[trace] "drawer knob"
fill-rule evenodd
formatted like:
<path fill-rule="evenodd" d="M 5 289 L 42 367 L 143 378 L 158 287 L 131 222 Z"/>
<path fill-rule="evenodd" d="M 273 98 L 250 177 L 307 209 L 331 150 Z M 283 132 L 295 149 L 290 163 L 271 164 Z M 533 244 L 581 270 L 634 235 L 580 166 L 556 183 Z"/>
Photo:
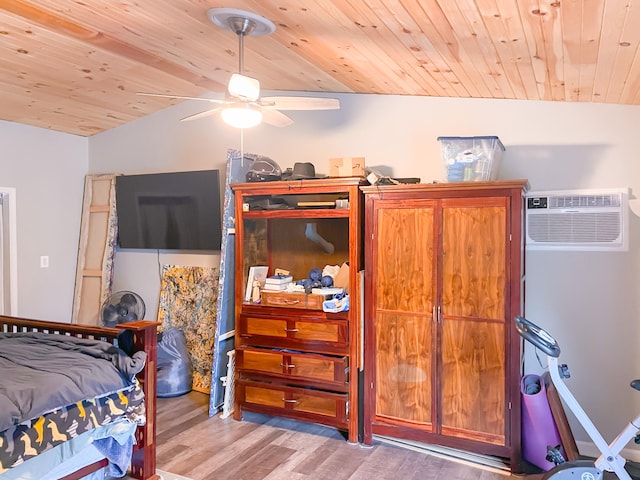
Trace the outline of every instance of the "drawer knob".
<path fill-rule="evenodd" d="M 295 368 L 295 364 L 287 364 L 281 363 L 280 365 L 281 367 L 290 368 Z"/>
<path fill-rule="evenodd" d="M 297 403 L 297 400 L 293 399 L 287 399 L 283 398 L 282 401 L 286 403 Z"/>
<path fill-rule="evenodd" d="M 284 331 L 289 332 L 299 332 L 299 329 L 295 328 L 291 329 L 285 328 Z"/>

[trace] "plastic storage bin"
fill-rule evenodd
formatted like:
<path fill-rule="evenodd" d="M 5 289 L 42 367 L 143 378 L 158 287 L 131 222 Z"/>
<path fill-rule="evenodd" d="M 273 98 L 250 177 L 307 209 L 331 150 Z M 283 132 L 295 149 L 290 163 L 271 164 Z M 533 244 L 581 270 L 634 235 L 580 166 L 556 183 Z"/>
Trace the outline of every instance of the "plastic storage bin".
<path fill-rule="evenodd" d="M 476 181 L 488 181 L 495 180 L 502 155 L 505 148 L 497 136 L 478 136 L 476 137 L 437 137 L 441 144 L 441 155 L 444 166 L 444 181 L 449 182 Z"/>

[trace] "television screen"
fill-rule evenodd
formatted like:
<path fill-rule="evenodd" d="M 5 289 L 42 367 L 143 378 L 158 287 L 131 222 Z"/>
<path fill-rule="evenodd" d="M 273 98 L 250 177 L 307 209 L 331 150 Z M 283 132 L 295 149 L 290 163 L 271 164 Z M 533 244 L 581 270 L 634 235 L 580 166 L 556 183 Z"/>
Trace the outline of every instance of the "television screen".
<path fill-rule="evenodd" d="M 220 250 L 221 244 L 220 192 L 219 170 L 214 170 L 116 176 L 116 205 L 118 220 L 118 245 L 125 249 L 207 250 Z"/>

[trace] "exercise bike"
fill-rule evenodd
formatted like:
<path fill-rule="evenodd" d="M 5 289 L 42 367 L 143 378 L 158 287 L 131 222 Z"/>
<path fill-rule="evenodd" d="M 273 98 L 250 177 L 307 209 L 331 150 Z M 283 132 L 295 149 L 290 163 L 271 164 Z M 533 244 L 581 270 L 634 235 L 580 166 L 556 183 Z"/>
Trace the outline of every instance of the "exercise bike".
<path fill-rule="evenodd" d="M 518 315 L 515 319 L 516 329 L 523 338 L 545 353 L 548 358 L 549 373 L 556 390 L 591 438 L 601 454 L 595 461 L 579 460 L 557 464 L 543 476 L 543 480 L 602 480 L 604 471 L 614 472 L 620 480 L 632 480 L 631 476 L 624 467 L 626 460 L 619 455 L 622 449 L 633 439 L 640 444 L 640 415 L 630 422 L 616 438 L 609 445 L 605 440 L 565 384 L 563 378 L 570 378 L 566 365 L 560 366 L 558 360 L 560 353 L 560 347 L 554 338 L 546 331 L 525 318 Z M 640 379 L 631 381 L 631 387 L 640 391 Z"/>

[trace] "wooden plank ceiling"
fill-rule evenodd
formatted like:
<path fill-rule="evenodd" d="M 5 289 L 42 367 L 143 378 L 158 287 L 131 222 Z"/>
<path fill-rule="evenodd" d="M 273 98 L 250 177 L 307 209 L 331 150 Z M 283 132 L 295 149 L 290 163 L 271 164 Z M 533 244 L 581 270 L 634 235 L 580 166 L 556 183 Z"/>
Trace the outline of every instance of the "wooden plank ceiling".
<path fill-rule="evenodd" d="M 274 22 L 278 29 L 269 36 L 245 38 L 244 72 L 259 79 L 263 89 L 308 92 L 344 92 L 454 97 L 640 104 L 640 0 L 258 0 L 231 0 L 225 3 L 213 0 L 0 0 L 0 119 L 86 136 L 93 135 L 169 106 L 177 101 L 136 95 L 140 91 L 200 96 L 208 92 L 224 92 L 230 74 L 238 70 L 238 40 L 234 33 L 211 24 L 205 12 L 212 7 L 238 8 L 260 14 Z"/>

